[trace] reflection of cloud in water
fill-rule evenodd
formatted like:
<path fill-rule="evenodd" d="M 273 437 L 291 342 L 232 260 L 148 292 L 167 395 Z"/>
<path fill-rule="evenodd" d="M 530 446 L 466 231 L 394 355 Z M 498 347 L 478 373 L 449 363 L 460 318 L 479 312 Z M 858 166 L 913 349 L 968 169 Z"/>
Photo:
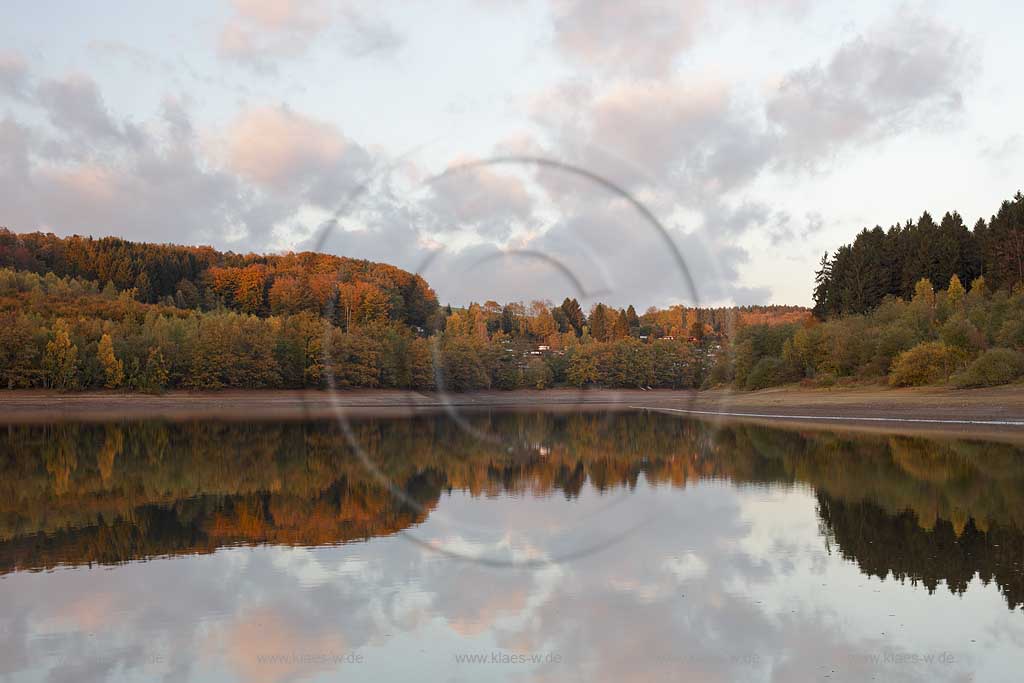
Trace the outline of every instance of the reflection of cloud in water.
<path fill-rule="evenodd" d="M 48 574 L 14 573 L 3 580 L 6 669 L 50 668 L 59 652 L 74 658 L 50 669 L 57 680 L 104 676 L 118 669 L 139 680 L 168 673 L 178 677 L 257 681 L 297 680 L 336 669 L 323 661 L 260 661 L 266 654 L 323 657 L 362 653 L 358 678 L 379 679 L 412 664 L 424 680 L 443 678 L 456 653 L 503 648 L 518 652 L 559 652 L 562 663 L 461 672 L 554 681 L 578 671 L 581 680 L 805 680 L 828 674 L 841 680 L 858 680 L 879 672 L 865 658 L 884 651 L 952 651 L 959 655 L 954 665 L 889 671 L 901 680 L 942 680 L 983 661 L 966 656 L 964 644 L 974 637 L 996 652 L 1011 645 L 982 635 L 1005 610 L 990 610 L 995 586 L 973 588 L 963 599 L 863 577 L 852 564 L 828 554 L 813 522 L 815 499 L 801 489 L 736 488 L 716 481 L 679 490 L 638 486 L 621 509 L 625 516 L 663 512 L 613 550 L 572 563 L 528 569 L 497 568 L 446 558 L 392 536 L 364 544 L 295 550 L 267 547 L 222 550 L 214 554 L 130 564 L 106 570 L 73 569 Z M 585 488 L 579 500 L 443 497 L 440 503 L 494 518 L 519 519 L 514 527 L 523 530 L 554 508 L 569 516 L 596 494 Z M 463 542 L 513 551 L 508 530 L 480 525 L 480 535 Z M 443 525 L 428 520 L 418 529 L 424 538 L 451 542 Z M 998 623 L 1009 638 L 1021 638 L 1022 625 Z"/>
<path fill-rule="evenodd" d="M 379 680 L 481 678 L 539 680 L 773 680 L 822 679 L 948 680 L 972 671 L 981 681 L 1005 675 L 1024 641 L 1019 606 L 1019 493 L 1023 469 L 1017 452 L 978 444 L 804 434 L 743 426 L 710 431 L 697 424 L 657 415 L 625 415 L 606 422 L 582 416 L 491 416 L 492 427 L 545 444 L 545 452 L 519 458 L 467 444 L 442 450 L 452 434 L 424 430 L 425 421 L 368 423 L 366 434 L 379 436 L 393 478 L 421 497 L 429 510 L 413 515 L 366 481 L 359 463 L 335 451 L 333 434 L 300 425 L 246 427 L 245 449 L 223 449 L 224 433 L 193 426 L 169 428 L 181 452 L 156 458 L 134 437 L 104 476 L 84 445 L 58 495 L 43 452 L 34 471 L 31 450 L 21 449 L 19 498 L 4 503 L 0 590 L 0 672 L 78 682 L 117 675 L 136 680 L 292 680 L 343 676 Z M 558 653 L 561 663 L 506 666 L 456 664 L 454 654 L 491 652 Z M 952 652 L 954 663 L 894 667 L 871 660 L 885 655 Z M 614 545 L 567 563 L 546 562 L 606 538 L 618 529 L 635 529 Z M 49 567 L 65 558 L 81 566 L 44 573 L 21 572 L 17 567 Z M 77 443 L 104 443 L 100 436 L 86 431 L 67 435 Z M 364 663 L 335 665 L 329 658 L 361 655 Z M 495 566 L 466 559 L 473 555 L 505 562 Z M 423 543 L 410 543 L 401 531 L 410 529 Z"/>

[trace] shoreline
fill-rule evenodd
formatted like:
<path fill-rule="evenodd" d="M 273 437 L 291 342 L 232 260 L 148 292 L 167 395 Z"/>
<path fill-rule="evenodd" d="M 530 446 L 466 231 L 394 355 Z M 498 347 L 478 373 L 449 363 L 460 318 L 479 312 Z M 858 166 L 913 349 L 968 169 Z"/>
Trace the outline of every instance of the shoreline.
<path fill-rule="evenodd" d="M 1024 386 L 1017 384 L 990 388 L 963 390 L 933 387 L 902 389 L 867 387 L 812 389 L 785 387 L 752 392 L 672 390 L 557 389 L 473 392 L 447 395 L 404 390 L 366 389 L 332 392 L 320 390 L 228 390 L 216 392 L 174 392 L 158 395 L 106 392 L 66 393 L 44 390 L 10 390 L 0 392 L 0 425 L 72 422 L 109 422 L 153 419 L 173 421 L 210 420 L 312 420 L 338 418 L 400 417 L 449 411 L 476 412 L 493 410 L 570 412 L 587 411 L 653 410 L 695 419 L 753 423 L 803 429 L 905 433 L 947 434 L 954 437 L 993 438 L 1024 442 Z"/>

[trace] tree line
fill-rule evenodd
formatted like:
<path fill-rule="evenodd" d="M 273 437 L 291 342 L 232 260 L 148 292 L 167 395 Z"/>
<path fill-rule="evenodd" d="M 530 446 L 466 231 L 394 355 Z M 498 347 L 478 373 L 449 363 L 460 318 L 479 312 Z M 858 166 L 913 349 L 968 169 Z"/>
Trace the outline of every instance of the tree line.
<path fill-rule="evenodd" d="M 776 326 L 756 325 L 742 328 L 710 374 L 713 383 L 732 383 L 739 388 L 757 389 L 780 384 L 802 382 L 819 387 L 847 381 L 886 381 L 895 387 L 950 383 L 959 387 L 990 386 L 1012 382 L 1024 375 L 1024 290 L 990 292 L 985 277 L 977 277 L 966 292 L 957 275 L 952 276 L 946 289 L 936 292 L 927 279 L 919 280 L 909 301 L 889 296 L 870 313 L 841 316 L 828 321 Z"/>
<path fill-rule="evenodd" d="M 208 311 L 139 302 L 133 290 L 122 291 L 75 278 L 0 269 L 0 386 L 7 388 L 50 388 L 68 391 L 100 388 L 154 392 L 175 389 L 351 387 L 465 390 L 484 389 L 546 388 L 554 384 L 685 387 L 697 382 L 695 348 L 685 339 L 656 339 L 647 344 L 613 321 L 619 319 L 598 305 L 589 317 L 581 315 L 578 304 L 569 303 L 581 320 L 596 322 L 599 338 L 591 337 L 589 324 L 581 323 L 579 337 L 571 325 L 563 332 L 554 317 L 564 310 L 537 302 L 528 309 L 518 304 L 486 307 L 477 304 L 451 311 L 432 335 L 389 319 L 368 319 L 343 327 L 330 318 L 306 310 L 261 316 L 221 307 Z"/>
<path fill-rule="evenodd" d="M 997 212 L 987 222 L 980 218 L 971 230 L 957 212 L 947 212 L 937 223 L 927 211 L 918 220 L 894 225 L 887 230 L 879 226 L 862 230 L 851 244 L 843 245 L 831 255 L 826 253 L 816 274 L 814 294 L 814 314 L 821 319 L 848 314 L 865 314 L 873 310 L 888 296 L 910 299 L 919 280 L 926 279 L 937 285 L 945 285 L 955 274 L 963 284 L 982 276 L 992 290 L 1011 290 L 1024 283 L 1024 196 L 1019 191 L 1012 200 L 1004 201 Z"/>
<path fill-rule="evenodd" d="M 0 227 L 0 266 L 16 271 L 87 281 L 120 292 L 132 290 L 132 297 L 141 302 L 183 309 L 208 311 L 221 308 L 262 317 L 306 311 L 322 314 L 327 311 L 333 322 L 344 329 L 360 323 L 391 321 L 422 328 L 435 324 L 438 307 L 436 295 L 423 278 L 388 264 L 310 252 L 277 255 L 241 254 L 217 251 L 208 246 L 196 247 L 132 242 L 114 237 L 98 238 L 75 236 L 63 238 L 47 233 L 16 234 Z"/>
<path fill-rule="evenodd" d="M 681 388 L 701 386 L 716 351 L 743 324 L 807 319 L 808 310 L 794 306 L 690 307 L 648 308 L 641 316 L 632 305 L 620 309 L 598 302 L 585 312 L 577 300 L 471 304 L 463 308 L 441 307 L 424 279 L 388 265 L 311 253 L 272 256 L 242 255 L 200 247 L 142 244 L 111 238 L 58 237 L 40 233 L 17 235 L 0 229 L 0 388 L 111 389 L 159 392 L 169 389 L 372 387 L 451 390 L 544 388 L 554 385 Z"/>

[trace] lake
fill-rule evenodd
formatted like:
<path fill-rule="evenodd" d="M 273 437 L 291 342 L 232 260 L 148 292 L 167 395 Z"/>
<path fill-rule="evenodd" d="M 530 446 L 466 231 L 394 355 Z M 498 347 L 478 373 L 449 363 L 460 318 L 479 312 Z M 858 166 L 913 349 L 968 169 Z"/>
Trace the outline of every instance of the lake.
<path fill-rule="evenodd" d="M 215 422 L 31 425 L 6 427 L 0 440 L 0 678 L 22 681 L 478 681 L 864 681 L 1019 681 L 1024 660 L 1024 450 L 1005 443 L 719 425 L 651 412 L 478 412 L 457 420 L 442 416 L 336 422 L 234 423 Z"/>

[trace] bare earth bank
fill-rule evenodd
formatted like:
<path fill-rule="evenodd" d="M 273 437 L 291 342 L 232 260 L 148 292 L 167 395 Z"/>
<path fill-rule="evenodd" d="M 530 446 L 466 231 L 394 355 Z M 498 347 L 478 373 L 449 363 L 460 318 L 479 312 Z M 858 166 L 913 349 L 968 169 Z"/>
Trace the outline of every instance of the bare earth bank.
<path fill-rule="evenodd" d="M 473 392 L 449 395 L 396 390 L 174 392 L 158 396 L 107 392 L 64 394 L 48 391 L 0 391 L 0 423 L 86 421 L 224 419 L 228 420 L 317 419 L 344 416 L 395 416 L 451 410 L 464 412 L 495 409 L 552 411 L 648 409 L 707 419 L 739 420 L 799 427 L 834 428 L 894 432 L 939 432 L 963 436 L 992 436 L 1024 442 L 1024 385 L 1017 385 L 971 390 L 953 390 L 945 388 L 893 389 L 874 387 L 823 389 L 778 388 L 755 392 L 707 391 L 564 389 Z"/>

